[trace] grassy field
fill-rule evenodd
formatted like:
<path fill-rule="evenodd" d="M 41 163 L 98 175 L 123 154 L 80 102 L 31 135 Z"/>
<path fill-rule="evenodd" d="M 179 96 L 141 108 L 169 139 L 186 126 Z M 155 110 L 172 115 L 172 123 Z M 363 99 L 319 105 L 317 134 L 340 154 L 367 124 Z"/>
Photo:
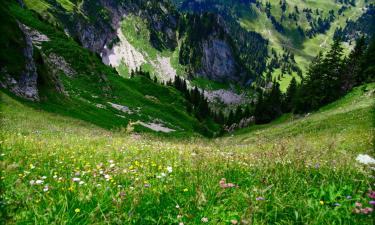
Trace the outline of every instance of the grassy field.
<path fill-rule="evenodd" d="M 373 109 L 375 84 L 357 88 L 341 100 L 303 118 L 284 117 L 272 124 L 252 127 L 220 139 L 187 138 L 183 139 L 159 138 L 145 134 L 125 134 L 121 132 L 106 130 L 82 121 L 32 108 L 1 93 L 0 163 L 1 169 L 1 222 L 12 224 L 206 224 L 374 224 L 374 213 L 353 213 L 356 204 L 361 203 L 363 208 L 370 207 L 368 193 L 374 186 L 374 180 L 368 167 L 357 164 L 354 160 L 359 153 L 373 154 Z"/>

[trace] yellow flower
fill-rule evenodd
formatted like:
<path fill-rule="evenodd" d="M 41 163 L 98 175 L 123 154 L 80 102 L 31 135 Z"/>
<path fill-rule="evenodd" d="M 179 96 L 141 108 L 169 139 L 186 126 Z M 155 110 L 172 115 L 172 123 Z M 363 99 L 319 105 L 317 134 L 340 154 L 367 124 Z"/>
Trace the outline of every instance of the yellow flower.
<path fill-rule="evenodd" d="M 321 200 L 320 203 L 322 205 L 324 205 L 324 201 Z"/>
<path fill-rule="evenodd" d="M 185 192 L 188 192 L 188 189 L 186 188 L 182 190 Z"/>
<path fill-rule="evenodd" d="M 76 208 L 75 211 L 75 213 L 80 213 L 80 209 L 78 208 Z"/>

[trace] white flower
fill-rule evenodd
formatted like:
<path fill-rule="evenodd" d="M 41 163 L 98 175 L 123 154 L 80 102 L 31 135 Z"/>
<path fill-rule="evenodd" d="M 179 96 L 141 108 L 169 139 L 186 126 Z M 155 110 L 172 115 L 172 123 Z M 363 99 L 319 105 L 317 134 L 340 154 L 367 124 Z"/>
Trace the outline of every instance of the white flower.
<path fill-rule="evenodd" d="M 42 176 L 41 180 L 42 179 L 44 180 L 48 177 L 46 176 Z"/>
<path fill-rule="evenodd" d="M 206 217 L 204 217 L 200 220 L 204 223 L 207 223 L 208 222 L 208 218 Z"/>
<path fill-rule="evenodd" d="M 79 184 L 80 185 L 82 185 L 86 183 L 84 181 L 80 181 Z"/>
<path fill-rule="evenodd" d="M 159 175 L 156 176 L 157 179 L 161 179 L 163 177 Z"/>
<path fill-rule="evenodd" d="M 56 179 L 57 177 L 57 175 L 54 175 L 53 178 Z"/>
<path fill-rule="evenodd" d="M 181 207 L 177 204 L 176 207 L 178 209 Z"/>
<path fill-rule="evenodd" d="M 29 183 L 31 184 L 29 185 L 34 185 L 35 183 L 34 179 L 33 181 L 32 179 Z"/>
<path fill-rule="evenodd" d="M 111 176 L 107 174 L 105 175 L 104 176 L 105 179 L 110 179 L 111 177 Z"/>
<path fill-rule="evenodd" d="M 168 172 L 171 173 L 173 172 L 173 170 L 171 166 L 168 166 L 167 169 Z"/>
<path fill-rule="evenodd" d="M 44 185 L 43 191 L 46 192 L 50 189 L 49 188 L 47 184 L 45 187 Z"/>
<path fill-rule="evenodd" d="M 110 164 L 110 168 L 116 167 L 115 166 L 115 164 Z"/>
<path fill-rule="evenodd" d="M 40 185 L 38 184 L 43 184 L 44 181 L 42 180 L 37 180 L 36 179 L 35 184 Z"/>
<path fill-rule="evenodd" d="M 109 163 L 113 164 L 115 162 L 113 160 L 109 160 Z"/>
<path fill-rule="evenodd" d="M 364 154 L 359 154 L 356 159 L 359 163 L 366 164 L 375 164 L 375 159 L 368 155 Z"/>
<path fill-rule="evenodd" d="M 79 178 L 75 177 L 71 179 L 73 180 L 71 181 L 76 182 L 80 182 L 82 180 Z"/>
<path fill-rule="evenodd" d="M 161 173 L 161 176 L 164 177 L 167 175 L 165 173 Z"/>

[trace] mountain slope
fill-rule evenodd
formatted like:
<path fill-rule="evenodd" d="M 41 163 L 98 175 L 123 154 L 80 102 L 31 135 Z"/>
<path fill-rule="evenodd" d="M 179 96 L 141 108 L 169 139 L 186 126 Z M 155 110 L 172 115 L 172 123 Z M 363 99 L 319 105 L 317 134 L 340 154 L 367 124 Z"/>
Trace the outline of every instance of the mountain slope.
<path fill-rule="evenodd" d="M 367 1 L 360 0 L 354 1 L 336 1 L 332 0 L 326 1 L 305 1 L 283 0 L 259 1 L 251 0 L 243 1 L 221 0 L 206 0 L 200 1 L 192 0 L 178 1 L 174 1 L 180 9 L 187 11 L 200 12 L 212 12 L 229 17 L 238 22 L 244 28 L 250 31 L 260 33 L 264 39 L 269 40 L 269 50 L 268 69 L 271 70 L 273 77 L 280 81 L 283 90 L 285 90 L 292 76 L 285 75 L 301 76 L 309 63 L 319 52 L 324 50 L 330 45 L 336 29 L 342 27 L 346 27 L 347 20 L 351 21 L 355 21 L 365 13 L 367 12 L 370 5 L 375 3 L 373 0 Z"/>
<path fill-rule="evenodd" d="M 48 223 L 96 223 L 101 222 L 135 224 L 178 223 L 201 224 L 201 219 L 216 224 L 228 224 L 236 222 L 263 224 L 278 223 L 288 224 L 297 223 L 339 223 L 343 221 L 352 224 L 372 224 L 372 215 L 353 214 L 356 201 L 368 207 L 367 191 L 373 182 L 370 171 L 354 162 L 359 153 L 372 153 L 374 83 L 357 88 L 344 98 L 307 117 L 249 129 L 223 139 L 211 140 L 197 138 L 181 140 L 132 135 L 127 136 L 120 132 L 105 130 L 85 122 L 32 108 L 5 95 L 1 94 L 1 124 L 8 129 L 0 129 L 1 145 L 1 186 L 5 189 L 1 197 L 6 200 L 1 220 L 10 223 L 41 221 Z"/>
<path fill-rule="evenodd" d="M 20 8 L 17 4 L 12 2 L 2 9 L 8 16 L 6 22 L 13 25 L 9 29 L 10 33 L 16 37 L 9 36 L 9 40 L 1 43 L 5 49 L 10 48 L 15 53 L 0 56 L 16 64 L 2 65 L 1 76 L 1 85 L 19 96 L 36 101 L 38 103 L 32 103 L 35 107 L 83 119 L 97 124 L 103 127 L 112 129 L 125 128 L 129 125 L 134 124 L 136 130 L 148 131 L 140 124 L 155 124 L 175 130 L 179 133 L 188 133 L 207 130 L 206 125 L 196 119 L 186 111 L 186 101 L 183 95 L 174 89 L 157 84 L 145 77 L 138 76 L 133 79 L 125 79 L 121 77 L 111 68 L 101 63 L 101 59 L 95 54 L 83 48 L 63 33 L 42 20 L 38 19 L 37 15 L 25 9 Z M 210 129 L 217 130 L 218 126 L 212 123 Z M 16 57 L 24 59 L 18 61 Z"/>

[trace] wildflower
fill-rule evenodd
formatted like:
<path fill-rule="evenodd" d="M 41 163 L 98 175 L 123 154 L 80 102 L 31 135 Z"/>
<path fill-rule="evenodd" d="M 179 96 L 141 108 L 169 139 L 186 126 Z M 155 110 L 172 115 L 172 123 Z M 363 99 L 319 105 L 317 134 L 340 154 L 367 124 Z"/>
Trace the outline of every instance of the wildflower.
<path fill-rule="evenodd" d="M 76 182 L 80 182 L 82 180 L 79 178 L 75 177 L 71 179 L 73 180 L 71 181 Z"/>
<path fill-rule="evenodd" d="M 181 219 L 183 216 L 181 215 L 177 215 L 177 219 Z"/>
<path fill-rule="evenodd" d="M 373 199 L 375 199 L 375 191 L 372 191 L 372 192 L 368 194 L 368 198 L 369 197 Z"/>
<path fill-rule="evenodd" d="M 152 186 L 149 184 L 144 184 L 144 188 L 145 186 L 146 188 Z"/>
<path fill-rule="evenodd" d="M 40 179 L 44 180 L 48 177 L 46 176 L 42 176 L 42 178 Z"/>
<path fill-rule="evenodd" d="M 172 173 L 173 171 L 172 167 L 170 166 L 168 166 L 167 169 L 168 173 Z"/>
<path fill-rule="evenodd" d="M 80 209 L 78 208 L 76 208 L 75 211 L 75 213 L 80 213 Z"/>
<path fill-rule="evenodd" d="M 177 204 L 176 207 L 178 209 L 181 207 Z"/>
<path fill-rule="evenodd" d="M 342 205 L 338 203 L 334 203 L 334 206 L 337 207 L 341 206 Z"/>
<path fill-rule="evenodd" d="M 203 217 L 201 220 L 201 222 L 206 223 L 209 221 L 207 217 Z"/>
<path fill-rule="evenodd" d="M 29 165 L 31 170 L 35 168 L 36 167 L 32 164 Z"/>
<path fill-rule="evenodd" d="M 352 199 L 352 196 L 346 196 L 347 199 Z"/>
<path fill-rule="evenodd" d="M 116 167 L 115 166 L 115 164 L 110 164 L 110 168 Z"/>
<path fill-rule="evenodd" d="M 320 200 L 319 204 L 320 203 L 322 205 L 324 205 L 324 201 Z"/>
<path fill-rule="evenodd" d="M 37 180 L 36 179 L 35 184 L 40 185 L 38 184 L 43 184 L 44 181 L 42 180 Z"/>
<path fill-rule="evenodd" d="M 222 178 L 219 182 L 220 187 L 223 188 L 235 188 L 239 186 L 232 183 L 226 183 L 226 179 L 224 178 Z"/>
<path fill-rule="evenodd" d="M 368 214 L 372 212 L 373 210 L 373 209 L 369 207 L 365 207 L 367 208 L 360 209 L 361 213 L 366 214 Z"/>
<path fill-rule="evenodd" d="M 44 185 L 43 191 L 46 192 L 49 190 L 49 186 L 47 184 L 45 187 Z"/>
<path fill-rule="evenodd" d="M 184 225 L 184 223 L 182 222 L 180 222 L 179 225 Z"/>
<path fill-rule="evenodd" d="M 357 207 L 362 207 L 362 204 L 360 202 L 356 202 L 355 205 Z"/>
<path fill-rule="evenodd" d="M 320 166 L 320 164 L 318 163 L 316 163 L 315 167 L 317 170 Z"/>
<path fill-rule="evenodd" d="M 104 178 L 108 180 L 111 179 L 111 176 L 107 174 L 103 176 L 105 177 Z"/>
<path fill-rule="evenodd" d="M 375 201 L 371 200 L 373 201 L 369 201 L 369 205 L 370 204 L 375 206 Z"/>
<path fill-rule="evenodd" d="M 266 199 L 262 197 L 257 197 L 256 200 L 259 201 L 264 201 Z"/>
<path fill-rule="evenodd" d="M 165 173 L 161 173 L 162 178 L 163 177 L 166 177 L 166 174 Z"/>
<path fill-rule="evenodd" d="M 29 183 L 31 184 L 29 185 L 34 185 L 35 183 L 34 179 L 33 181 L 32 179 Z"/>
<path fill-rule="evenodd" d="M 79 184 L 80 185 L 82 185 L 86 183 L 84 181 L 80 181 Z"/>
<path fill-rule="evenodd" d="M 238 221 L 234 219 L 232 221 L 231 219 L 231 224 L 235 224 L 234 225 L 238 223 Z"/>

